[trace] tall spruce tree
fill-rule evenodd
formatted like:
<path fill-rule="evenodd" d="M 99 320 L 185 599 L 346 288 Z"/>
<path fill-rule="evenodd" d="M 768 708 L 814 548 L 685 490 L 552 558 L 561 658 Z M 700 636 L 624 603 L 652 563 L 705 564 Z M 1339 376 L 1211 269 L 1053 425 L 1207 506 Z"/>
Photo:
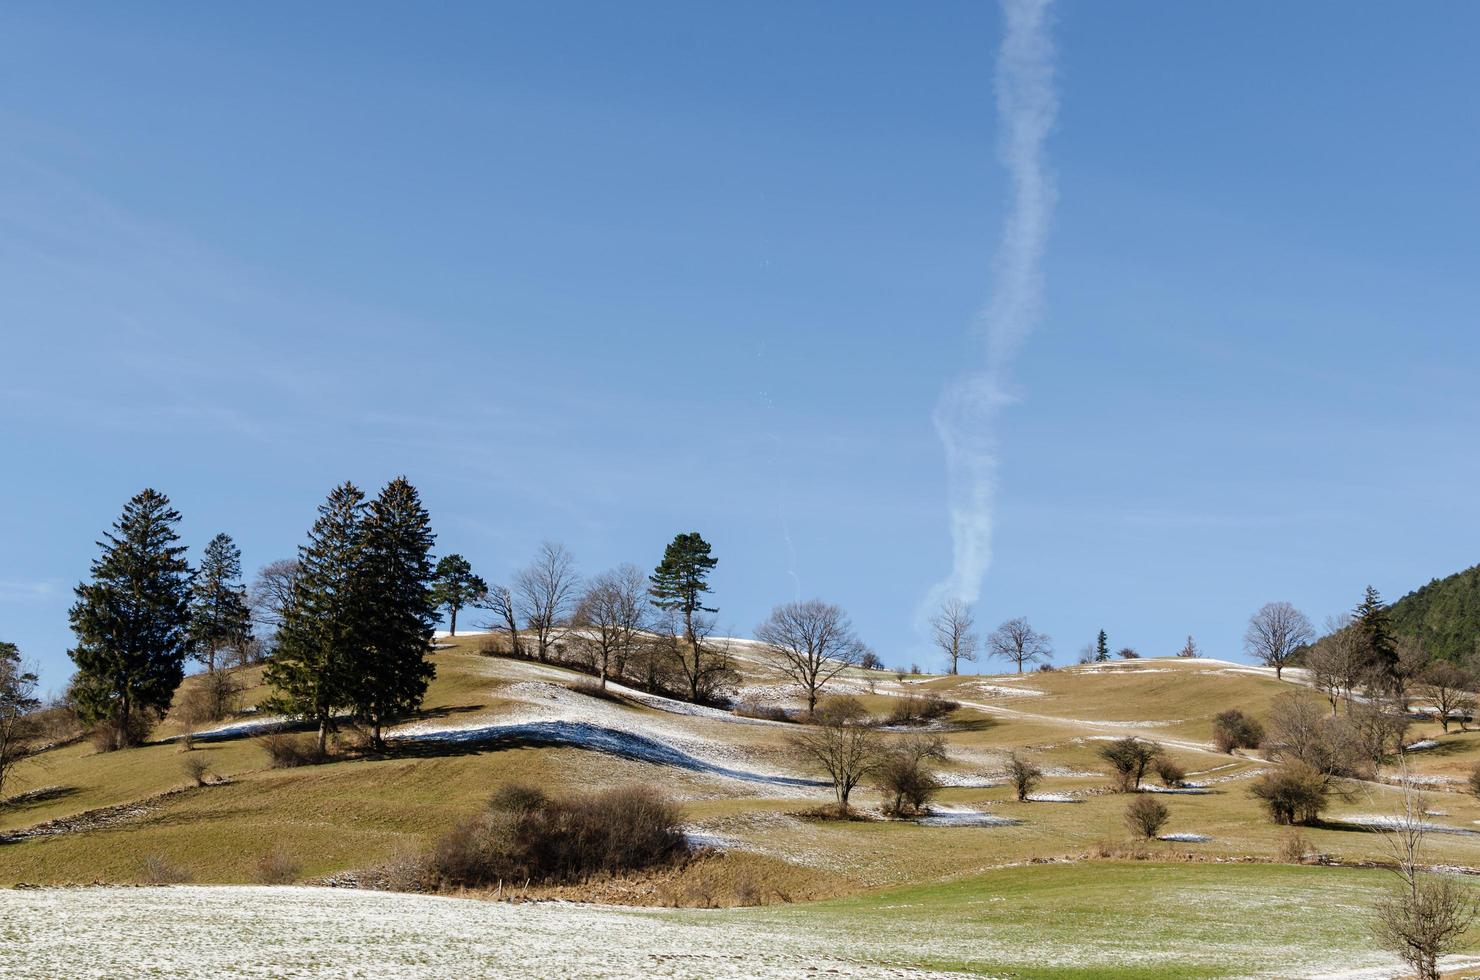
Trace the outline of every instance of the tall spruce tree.
<path fill-rule="evenodd" d="M 481 578 L 473 573 L 470 563 L 460 554 L 450 554 L 437 561 L 433 586 L 433 597 L 437 607 L 448 609 L 450 617 L 450 634 L 455 636 L 458 612 L 464 608 L 482 601 L 488 591 L 488 586 Z"/>
<path fill-rule="evenodd" d="M 436 669 L 427 658 L 437 618 L 437 604 L 431 589 L 434 572 L 430 553 L 434 540 L 427 511 L 423 507 L 417 490 L 402 476 L 388 484 L 371 504 L 365 521 L 361 589 L 370 599 L 367 643 L 360 649 L 352 674 L 353 700 L 356 717 L 371 726 L 374 747 L 383 748 L 382 729 L 386 723 L 418 709 Z"/>
<path fill-rule="evenodd" d="M 241 581 L 241 552 L 228 534 L 218 533 L 207 545 L 194 578 L 191 611 L 190 637 L 195 657 L 205 662 L 208 671 L 215 672 L 217 665 L 217 656 L 223 649 L 248 643 L 252 635 L 251 615 L 245 586 Z"/>
<path fill-rule="evenodd" d="M 1098 662 L 1104 662 L 1111 659 L 1106 631 L 1101 629 L 1098 634 L 1096 642 L 1095 652 L 1095 660 Z"/>
<path fill-rule="evenodd" d="M 354 667 L 363 659 L 369 631 L 371 599 L 364 587 L 364 494 L 348 481 L 332 491 L 320 507 L 307 544 L 299 548 L 299 569 L 278 635 L 278 648 L 265 673 L 265 680 L 277 690 L 270 703 L 275 710 L 310 721 L 317 726 L 319 754 L 323 754 L 338 711 L 354 704 Z"/>
<path fill-rule="evenodd" d="M 68 653 L 78 668 L 74 689 L 80 716 L 89 724 L 110 726 L 112 748 L 121 748 L 141 742 L 149 722 L 165 713 L 183 676 L 183 663 L 189 648 L 190 570 L 176 530 L 180 517 L 164 494 L 146 488 L 127 503 L 120 518 L 98 544 L 103 553 L 91 563 L 91 580 L 75 587 L 77 600 L 70 611 L 70 623 L 79 643 Z"/>
<path fill-rule="evenodd" d="M 1383 678 L 1389 680 L 1393 678 L 1398 667 L 1399 657 L 1392 634 L 1387 607 L 1374 587 L 1367 585 L 1363 598 L 1354 611 L 1352 627 L 1356 632 L 1369 666 Z"/>
<path fill-rule="evenodd" d="M 667 546 L 662 559 L 649 579 L 651 602 L 660 609 L 680 614 L 684 625 L 684 642 L 690 648 L 689 655 L 696 668 L 701 659 L 700 630 L 696 629 L 696 618 L 705 613 L 715 613 L 718 609 L 704 606 L 702 597 L 711 590 L 707 582 L 708 574 L 718 563 L 711 555 L 711 547 L 698 532 L 678 533 Z M 698 698 L 697 687 L 691 683 L 691 696 Z"/>

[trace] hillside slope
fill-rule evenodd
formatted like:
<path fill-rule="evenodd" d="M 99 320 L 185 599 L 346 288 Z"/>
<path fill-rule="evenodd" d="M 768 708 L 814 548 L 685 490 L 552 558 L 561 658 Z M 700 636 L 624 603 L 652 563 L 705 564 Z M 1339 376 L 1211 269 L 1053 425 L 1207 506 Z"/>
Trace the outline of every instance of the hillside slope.
<path fill-rule="evenodd" d="M 1393 627 L 1398 634 L 1421 639 L 1428 651 L 1441 658 L 1457 661 L 1480 653 L 1480 564 L 1441 579 L 1435 579 L 1393 603 L 1390 610 Z"/>

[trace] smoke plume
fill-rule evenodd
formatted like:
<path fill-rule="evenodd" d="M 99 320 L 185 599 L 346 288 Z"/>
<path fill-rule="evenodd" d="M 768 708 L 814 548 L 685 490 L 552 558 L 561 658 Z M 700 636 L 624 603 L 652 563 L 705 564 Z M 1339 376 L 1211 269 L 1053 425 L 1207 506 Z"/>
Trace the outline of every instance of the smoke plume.
<path fill-rule="evenodd" d="M 931 609 L 950 596 L 974 603 L 991 561 L 993 507 L 999 472 L 996 426 L 1001 409 L 1012 402 L 1010 370 L 1014 356 L 1039 319 L 1042 290 L 1042 260 L 1056 193 L 1044 159 L 1044 144 L 1056 116 L 1057 99 L 1054 87 L 1054 51 L 1049 32 L 1049 0 L 1001 0 L 1006 29 L 997 54 L 995 87 L 1000 126 L 999 156 L 1009 178 L 1010 198 L 1005 227 L 992 265 L 990 298 L 973 330 L 982 342 L 981 366 L 946 386 L 932 417 L 944 447 L 947 466 L 949 509 L 954 558 L 950 576 L 935 586 L 926 602 Z"/>

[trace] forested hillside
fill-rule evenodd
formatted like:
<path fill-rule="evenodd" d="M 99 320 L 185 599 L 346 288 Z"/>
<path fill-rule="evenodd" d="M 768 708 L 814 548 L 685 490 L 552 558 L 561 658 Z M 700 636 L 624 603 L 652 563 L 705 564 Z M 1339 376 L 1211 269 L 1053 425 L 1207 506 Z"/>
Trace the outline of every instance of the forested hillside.
<path fill-rule="evenodd" d="M 1442 579 L 1437 579 L 1396 601 L 1390 609 L 1391 624 L 1396 634 L 1421 638 L 1428 652 L 1444 659 L 1457 660 L 1476 654 L 1480 647 L 1480 564 Z"/>

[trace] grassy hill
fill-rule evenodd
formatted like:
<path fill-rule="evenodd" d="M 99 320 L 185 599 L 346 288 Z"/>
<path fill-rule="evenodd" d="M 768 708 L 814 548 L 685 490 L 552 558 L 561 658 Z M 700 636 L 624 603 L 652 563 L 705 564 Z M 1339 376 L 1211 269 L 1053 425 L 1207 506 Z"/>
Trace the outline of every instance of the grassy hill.
<path fill-rule="evenodd" d="M 1400 634 L 1422 639 L 1427 650 L 1440 657 L 1457 661 L 1480 653 L 1480 564 L 1441 579 L 1434 579 L 1426 585 L 1404 596 L 1392 605 L 1390 612 L 1395 631 Z"/>
<path fill-rule="evenodd" d="M 676 870 L 586 886 L 531 889 L 529 895 L 660 906 L 766 906 L 724 923 L 761 922 L 779 930 L 818 929 L 838 940 L 851 929 L 912 930 L 949 919 L 956 924 L 928 955 L 906 956 L 892 945 L 873 961 L 985 972 L 1010 967 L 1020 975 L 1170 976 L 1265 973 L 1279 965 L 1268 949 L 1234 957 L 1227 939 L 1259 931 L 1244 917 L 1260 904 L 1282 910 L 1275 936 L 1299 962 L 1355 966 L 1374 963 L 1360 910 L 1385 880 L 1382 872 L 1278 864 L 1286 829 L 1271 825 L 1246 787 L 1268 764 L 1254 754 L 1220 755 L 1211 746 L 1212 716 L 1231 705 L 1261 716 L 1281 694 L 1304 691 L 1301 675 L 1211 660 L 1158 659 L 1087 665 L 1028 675 L 905 677 L 850 669 L 837 683 L 880 715 L 909 693 L 932 691 L 961 704 L 938 728 L 948 746 L 936 821 L 817 821 L 807 814 L 830 795 L 787 749 L 796 724 L 759 721 L 622 689 L 612 699 L 591 696 L 571 670 L 483 654 L 483 637 L 447 640 L 435 654 L 437 674 L 422 714 L 393 730 L 386 753 L 349 753 L 325 765 L 274 770 L 246 712 L 222 738 L 180 742 L 188 727 L 171 717 L 144 748 L 105 754 L 83 741 L 45 752 L 18 767 L 13 791 L 29 794 L 0 810 L 0 885 L 127 884 L 151 881 L 151 865 L 178 869 L 197 884 L 238 885 L 254 882 L 266 857 L 285 854 L 299 884 L 344 880 L 426 848 L 503 784 L 519 781 L 573 791 L 640 782 L 660 787 L 682 805 L 690 833 L 714 851 Z M 1480 732 L 1443 732 L 1420 722 L 1410 735 L 1436 744 L 1409 756 L 1411 768 L 1431 785 L 1432 862 L 1480 868 L 1480 802 L 1463 790 L 1463 778 L 1480 758 Z M 1167 833 L 1191 836 L 1130 847 L 1122 817 L 1128 798 L 1115 792 L 1095 750 L 1104 740 L 1133 734 L 1159 742 L 1188 769 L 1192 786 L 1160 796 L 1172 811 Z M 1395 811 L 1398 794 L 1390 784 L 1371 780 L 1334 805 L 1323 824 L 1303 830 L 1309 850 L 1348 866 L 1384 858 L 1383 842 L 1362 821 Z M 801 694 L 764 669 L 751 646 L 737 642 L 744 692 L 765 703 L 796 705 Z M 1019 803 L 1001 779 L 1010 750 L 1034 759 L 1047 773 L 1033 800 Z M 197 788 L 184 769 L 188 759 L 205 759 L 215 782 Z M 1051 949 L 1081 972 L 1031 971 Z M 242 671 L 249 706 L 265 697 L 258 670 Z M 854 802 L 875 810 L 881 798 L 865 785 Z M 1032 931 L 1030 946 L 1014 951 L 1008 939 Z"/>

